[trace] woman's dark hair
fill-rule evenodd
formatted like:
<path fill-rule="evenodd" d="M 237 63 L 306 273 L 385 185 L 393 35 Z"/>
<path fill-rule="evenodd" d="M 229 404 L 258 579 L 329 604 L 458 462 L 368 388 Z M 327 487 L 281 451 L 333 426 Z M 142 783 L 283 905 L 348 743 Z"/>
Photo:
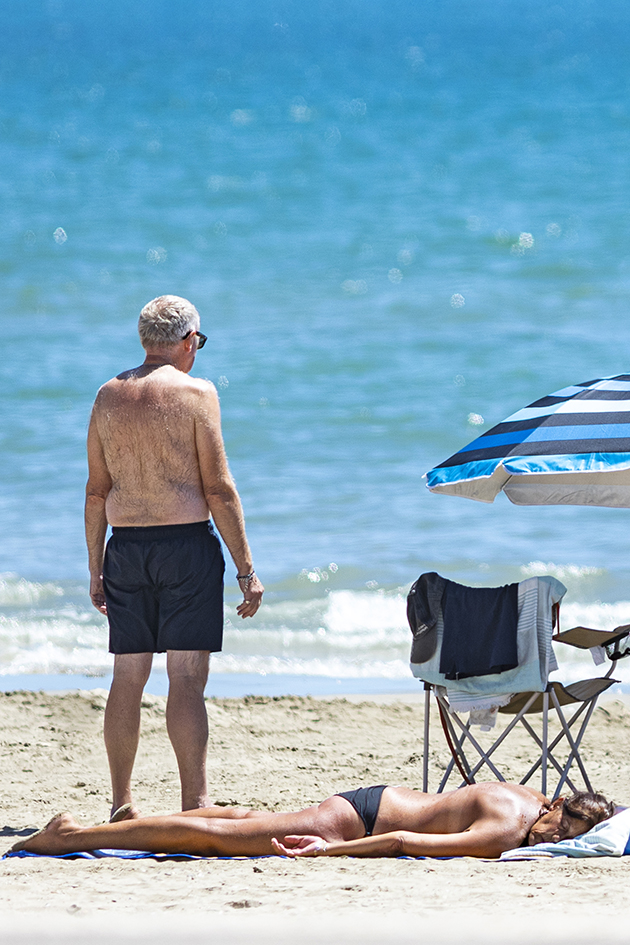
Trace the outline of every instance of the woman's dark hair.
<path fill-rule="evenodd" d="M 615 809 L 615 804 L 607 800 L 605 796 L 599 793 L 579 792 L 563 800 L 563 809 L 566 814 L 574 818 L 582 820 L 588 824 L 588 829 L 613 816 Z"/>

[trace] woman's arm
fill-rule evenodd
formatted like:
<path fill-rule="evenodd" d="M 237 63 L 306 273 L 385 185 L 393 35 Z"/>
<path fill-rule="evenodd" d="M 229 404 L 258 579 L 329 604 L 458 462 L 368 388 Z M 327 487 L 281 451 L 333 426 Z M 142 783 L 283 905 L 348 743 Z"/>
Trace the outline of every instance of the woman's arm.
<path fill-rule="evenodd" d="M 511 848 L 504 840 L 501 830 L 492 830 L 490 825 L 485 824 L 479 828 L 453 834 L 423 834 L 406 831 L 397 831 L 350 841 L 325 841 L 321 838 L 312 836 L 286 836 L 281 843 L 275 837 L 272 842 L 277 852 L 291 857 L 312 856 L 356 856 L 360 857 L 409 856 L 459 856 L 498 857 L 503 850 Z"/>

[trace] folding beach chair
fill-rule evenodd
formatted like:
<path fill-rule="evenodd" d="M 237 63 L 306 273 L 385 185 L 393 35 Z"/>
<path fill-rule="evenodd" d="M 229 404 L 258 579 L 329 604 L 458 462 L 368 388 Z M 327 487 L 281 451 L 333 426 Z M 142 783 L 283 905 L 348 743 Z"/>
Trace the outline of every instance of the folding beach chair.
<path fill-rule="evenodd" d="M 546 606 L 538 609 L 538 621 L 528 631 L 538 636 L 539 674 L 535 685 L 524 687 L 517 685 L 519 678 L 531 681 L 531 674 L 519 673 L 518 669 L 488 677 L 470 678 L 461 683 L 441 679 L 438 671 L 440 647 L 444 630 L 442 616 L 438 617 L 436 653 L 427 662 L 410 664 L 413 674 L 425 685 L 423 768 L 423 790 L 428 791 L 429 744 L 431 693 L 435 698 L 444 735 L 451 757 L 437 790 L 443 791 L 455 771 L 461 778 L 459 785 L 474 783 L 480 771 L 486 778 L 489 772 L 500 781 L 506 781 L 493 755 L 520 723 L 532 738 L 541 753 L 521 779 L 520 784 L 527 784 L 540 768 L 541 790 L 546 796 L 549 767 L 556 770 L 558 778 L 553 797 L 558 797 L 565 784 L 574 792 L 578 790 L 569 773 L 576 764 L 587 791 L 593 789 L 579 750 L 599 697 L 616 681 L 612 676 L 617 660 L 630 654 L 630 625 L 619 627 L 610 632 L 581 627 L 552 635 L 565 587 L 551 577 L 530 579 L 519 585 L 520 603 L 527 593 L 535 593 Z M 597 648 L 601 660 L 609 659 L 611 664 L 605 676 L 587 679 L 565 686 L 558 682 L 549 682 L 548 674 L 556 666 L 551 651 L 551 639 L 581 649 Z M 463 721 L 461 705 L 475 705 L 477 691 L 482 705 L 493 701 L 501 715 L 513 716 L 489 748 L 484 748 L 471 730 L 471 720 Z M 549 716 L 559 721 L 559 732 L 549 741 Z"/>

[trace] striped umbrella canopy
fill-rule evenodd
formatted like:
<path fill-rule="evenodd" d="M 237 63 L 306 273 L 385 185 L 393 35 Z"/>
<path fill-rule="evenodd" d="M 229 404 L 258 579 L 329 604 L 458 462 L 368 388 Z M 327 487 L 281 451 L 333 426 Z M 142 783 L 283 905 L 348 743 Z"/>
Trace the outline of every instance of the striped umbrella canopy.
<path fill-rule="evenodd" d="M 560 390 L 535 402 L 507 418 L 426 474 L 428 489 L 433 492 L 462 496 L 484 502 L 493 502 L 497 494 L 502 490 L 515 505 L 584 505 L 618 507 L 630 507 L 630 374 L 594 380 Z"/>

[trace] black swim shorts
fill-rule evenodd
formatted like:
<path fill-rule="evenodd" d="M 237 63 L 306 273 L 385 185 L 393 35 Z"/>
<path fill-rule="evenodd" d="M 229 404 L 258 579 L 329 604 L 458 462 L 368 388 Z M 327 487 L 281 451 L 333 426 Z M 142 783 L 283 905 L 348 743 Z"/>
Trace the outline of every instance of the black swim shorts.
<path fill-rule="evenodd" d="M 220 543 L 210 523 L 206 521 L 188 524 L 139 527 L 114 527 L 106 549 L 103 571 L 103 581 L 110 632 L 110 652 L 117 654 L 151 652 L 163 652 L 167 650 L 208 650 L 214 652 L 221 651 L 223 628 L 223 578 L 225 566 Z"/>
<path fill-rule="evenodd" d="M 348 800 L 363 822 L 366 832 L 366 836 L 371 836 L 373 832 L 385 785 L 379 785 L 366 788 L 361 788 L 346 792 L 341 792 L 336 795 Z"/>

